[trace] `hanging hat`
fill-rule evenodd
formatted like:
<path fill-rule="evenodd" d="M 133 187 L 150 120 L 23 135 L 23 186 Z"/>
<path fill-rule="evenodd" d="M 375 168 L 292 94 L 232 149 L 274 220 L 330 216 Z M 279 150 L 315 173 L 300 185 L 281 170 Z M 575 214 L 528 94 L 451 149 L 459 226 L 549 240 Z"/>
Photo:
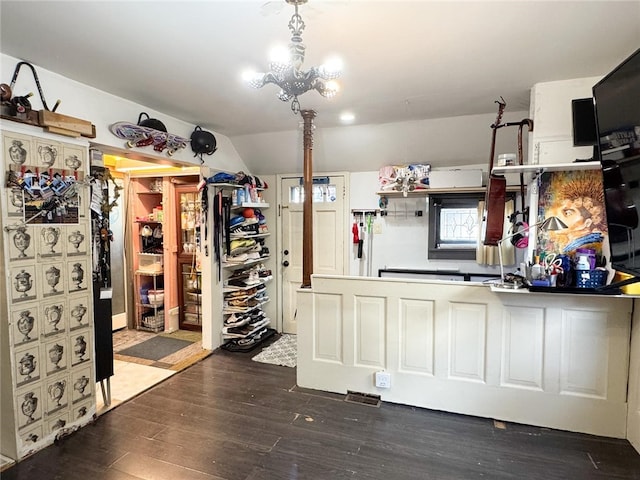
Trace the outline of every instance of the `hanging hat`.
<path fill-rule="evenodd" d="M 192 150 L 196 155 L 203 154 L 212 155 L 217 149 L 217 143 L 214 135 L 210 132 L 203 130 L 200 126 L 196 126 L 191 135 L 191 146 Z"/>

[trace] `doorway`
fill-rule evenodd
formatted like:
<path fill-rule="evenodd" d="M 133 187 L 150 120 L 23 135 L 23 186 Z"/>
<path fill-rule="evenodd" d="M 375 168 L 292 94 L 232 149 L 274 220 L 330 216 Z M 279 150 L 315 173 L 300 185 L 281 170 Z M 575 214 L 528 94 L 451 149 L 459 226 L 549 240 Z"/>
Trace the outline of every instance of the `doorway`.
<path fill-rule="evenodd" d="M 346 226 L 346 173 L 323 176 L 314 176 L 313 181 L 313 273 L 340 275 L 344 274 L 345 264 L 345 250 L 344 246 Z M 304 191 L 302 177 L 284 176 L 280 178 L 280 203 L 281 207 L 280 236 L 280 257 L 282 313 L 282 327 L 283 333 L 297 334 L 297 293 L 302 281 L 302 244 Z"/>
<path fill-rule="evenodd" d="M 189 218 L 185 225 L 186 229 L 181 229 L 181 203 L 186 208 L 194 207 L 199 196 L 197 186 L 201 176 L 208 174 L 208 168 L 201 172 L 201 166 L 174 164 L 162 165 L 155 161 L 134 160 L 113 155 L 103 155 L 104 162 L 118 183 L 123 185 L 115 215 L 110 215 L 113 240 L 110 247 L 114 314 L 112 319 L 113 335 L 113 375 L 109 377 L 111 406 L 104 406 L 103 397 L 98 393 L 98 412 L 102 413 L 177 372 L 210 352 L 202 349 L 202 335 L 200 331 L 186 331 L 182 327 L 179 313 L 187 313 L 184 304 L 188 299 L 180 293 L 187 279 L 191 294 L 200 283 L 193 280 L 200 265 L 196 265 L 195 257 L 199 244 L 199 218 Z M 168 338 L 176 346 L 160 358 L 138 356 L 141 347 L 134 356 L 131 349 L 155 337 L 166 348 Z M 202 329 L 200 309 L 196 308 L 186 319 L 197 330 Z M 155 282 L 154 293 L 146 291 L 148 300 L 142 298 L 140 286 L 149 279 Z M 143 238 L 141 232 L 146 224 L 153 234 Z M 118 323 L 123 316 L 125 323 Z"/>

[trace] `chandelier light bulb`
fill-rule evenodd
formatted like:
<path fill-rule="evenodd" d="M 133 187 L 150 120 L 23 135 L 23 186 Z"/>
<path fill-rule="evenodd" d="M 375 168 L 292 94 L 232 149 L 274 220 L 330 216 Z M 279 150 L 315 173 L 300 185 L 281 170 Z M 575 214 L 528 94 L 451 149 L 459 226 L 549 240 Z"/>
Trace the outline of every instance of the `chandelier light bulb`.
<path fill-rule="evenodd" d="M 243 82 L 254 88 L 260 88 L 265 82 L 265 74 L 261 73 L 251 70 L 247 70 L 242 73 L 242 78 Z"/>
<path fill-rule="evenodd" d="M 340 88 L 339 84 L 336 82 L 332 80 L 333 81 L 324 82 L 323 92 L 320 92 L 324 97 L 328 98 L 332 98 L 339 92 Z"/>
<path fill-rule="evenodd" d="M 321 77 L 328 80 L 332 80 L 340 77 L 343 67 L 342 60 L 338 58 L 331 58 L 319 67 Z"/>
<path fill-rule="evenodd" d="M 271 49 L 269 56 L 270 61 L 273 63 L 277 63 L 288 64 L 290 61 L 290 52 L 288 48 L 282 45 L 279 45 Z"/>
<path fill-rule="evenodd" d="M 340 118 L 341 122 L 346 123 L 352 123 L 355 119 L 355 115 L 351 112 L 343 112 L 340 116 Z"/>
<path fill-rule="evenodd" d="M 249 83 L 253 82 L 256 78 L 257 77 L 261 75 L 261 74 L 253 70 L 245 70 L 242 74 L 242 79 L 244 82 Z"/>

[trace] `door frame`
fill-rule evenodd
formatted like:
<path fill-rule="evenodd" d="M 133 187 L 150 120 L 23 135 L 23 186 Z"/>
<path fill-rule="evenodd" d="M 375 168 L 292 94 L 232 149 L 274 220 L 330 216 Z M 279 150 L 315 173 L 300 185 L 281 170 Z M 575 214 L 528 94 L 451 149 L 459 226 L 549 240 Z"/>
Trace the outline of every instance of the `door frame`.
<path fill-rule="evenodd" d="M 276 323 L 275 327 L 279 333 L 283 331 L 283 297 L 282 293 L 283 283 L 282 267 L 283 257 L 282 250 L 283 246 L 282 221 L 282 206 L 281 197 L 283 193 L 281 189 L 282 180 L 289 178 L 301 178 L 303 173 L 292 173 L 288 174 L 280 174 L 276 175 L 276 195 L 275 195 L 277 207 L 276 212 L 276 264 L 275 266 L 277 274 L 275 275 L 276 285 Z M 350 208 L 350 173 L 347 171 L 333 171 L 331 172 L 313 172 L 313 177 L 332 177 L 341 176 L 344 180 L 344 200 L 343 204 L 344 214 L 344 224 L 345 232 L 349 232 Z M 343 271 L 342 275 L 347 275 L 350 270 L 349 257 L 349 243 L 347 238 L 344 243 L 343 253 Z"/>

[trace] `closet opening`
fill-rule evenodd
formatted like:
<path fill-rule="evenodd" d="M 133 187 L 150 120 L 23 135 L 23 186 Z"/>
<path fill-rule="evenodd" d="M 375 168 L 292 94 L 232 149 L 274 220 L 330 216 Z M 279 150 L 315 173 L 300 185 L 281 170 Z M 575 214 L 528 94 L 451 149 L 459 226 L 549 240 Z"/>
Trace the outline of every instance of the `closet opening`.
<path fill-rule="evenodd" d="M 116 187 L 121 188 L 117 204 L 109 213 L 108 223 L 112 240 L 109 244 L 109 278 L 106 287 L 110 292 L 112 310 L 110 339 L 113 357 L 113 373 L 109 380 L 110 390 L 107 400 L 98 397 L 98 413 L 103 412 L 147 389 L 211 352 L 202 349 L 202 321 L 201 246 L 203 237 L 200 230 L 202 205 L 198 184 L 206 174 L 199 166 L 174 162 L 159 163 L 155 160 L 139 157 L 134 159 L 105 153 L 103 160 L 113 180 L 109 195 L 114 195 Z"/>

